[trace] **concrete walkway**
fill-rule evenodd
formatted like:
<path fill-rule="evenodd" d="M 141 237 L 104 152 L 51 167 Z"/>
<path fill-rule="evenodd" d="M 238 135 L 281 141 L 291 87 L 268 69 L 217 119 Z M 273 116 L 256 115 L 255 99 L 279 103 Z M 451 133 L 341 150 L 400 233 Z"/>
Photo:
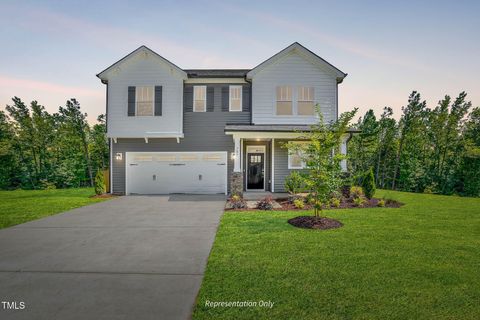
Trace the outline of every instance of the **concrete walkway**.
<path fill-rule="evenodd" d="M 188 319 L 198 292 L 224 204 L 224 196 L 131 196 L 122 197 L 9 228 L 0 230 L 0 301 L 17 301 L 17 307 L 24 301 L 25 310 L 4 310 L 4 306 L 0 303 L 0 319 Z"/>

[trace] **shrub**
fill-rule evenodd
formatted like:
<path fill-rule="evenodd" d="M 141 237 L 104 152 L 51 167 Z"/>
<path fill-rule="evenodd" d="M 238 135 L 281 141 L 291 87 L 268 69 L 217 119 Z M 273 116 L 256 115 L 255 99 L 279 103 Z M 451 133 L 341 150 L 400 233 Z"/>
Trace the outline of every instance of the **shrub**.
<path fill-rule="evenodd" d="M 366 202 L 364 198 L 362 197 L 358 197 L 353 200 L 354 205 L 358 207 L 363 207 L 364 203 Z"/>
<path fill-rule="evenodd" d="M 262 199 L 257 202 L 257 208 L 261 210 L 272 210 L 273 208 L 273 200 L 271 196 L 268 196 Z"/>
<path fill-rule="evenodd" d="M 288 196 L 288 202 L 293 204 L 295 200 L 299 200 L 303 201 L 304 200 L 302 196 L 301 195 L 297 195 L 293 194 Z"/>
<path fill-rule="evenodd" d="M 385 200 L 381 199 L 380 199 L 377 204 L 378 207 L 385 207 Z"/>
<path fill-rule="evenodd" d="M 301 192 L 304 191 L 305 187 L 305 183 L 304 178 L 300 173 L 296 171 L 292 171 L 285 179 L 284 185 L 287 192 L 291 194 L 296 194 Z"/>
<path fill-rule="evenodd" d="M 364 195 L 362 187 L 356 186 L 352 186 L 350 189 L 350 194 L 353 199 L 359 198 L 364 196 L 362 195 Z"/>
<path fill-rule="evenodd" d="M 103 171 L 102 170 L 98 170 L 96 174 L 94 184 L 95 182 L 95 193 L 98 195 L 104 194 L 106 192 L 106 188 Z"/>
<path fill-rule="evenodd" d="M 233 195 L 230 199 L 230 201 L 229 201 L 233 209 L 242 209 L 247 207 L 246 201 L 239 195 Z"/>
<path fill-rule="evenodd" d="M 44 190 L 52 190 L 56 189 L 56 185 L 52 182 L 47 181 L 42 179 L 39 183 L 39 187 Z"/>
<path fill-rule="evenodd" d="M 375 180 L 372 167 L 364 174 L 364 176 L 362 180 L 362 186 L 365 193 L 365 195 L 368 199 L 372 198 L 374 194 L 376 189 Z"/>
<path fill-rule="evenodd" d="M 315 203 L 315 199 L 313 195 L 311 193 L 307 194 L 307 195 L 305 199 L 305 202 L 312 205 Z"/>
<path fill-rule="evenodd" d="M 337 208 L 341 207 L 340 206 L 340 202 L 341 203 L 340 199 L 336 198 L 332 198 L 330 201 L 331 206 Z"/>
<path fill-rule="evenodd" d="M 293 201 L 294 206 L 298 209 L 303 209 L 305 205 L 303 199 L 297 199 Z"/>

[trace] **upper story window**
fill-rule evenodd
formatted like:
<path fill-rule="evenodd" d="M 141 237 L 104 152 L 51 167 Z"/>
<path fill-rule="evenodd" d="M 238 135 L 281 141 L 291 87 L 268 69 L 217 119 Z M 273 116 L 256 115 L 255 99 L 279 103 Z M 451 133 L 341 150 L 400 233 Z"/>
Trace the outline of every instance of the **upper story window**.
<path fill-rule="evenodd" d="M 206 86 L 194 86 L 193 105 L 193 112 L 206 112 Z"/>
<path fill-rule="evenodd" d="M 276 89 L 276 115 L 292 115 L 293 113 L 292 100 L 292 87 L 290 86 L 278 86 Z"/>
<path fill-rule="evenodd" d="M 136 105 L 136 110 L 135 115 L 140 116 L 154 116 L 154 87 L 150 86 L 137 86 L 135 95 Z"/>
<path fill-rule="evenodd" d="M 229 111 L 242 111 L 242 86 L 230 86 L 229 89 Z"/>
<path fill-rule="evenodd" d="M 288 169 L 302 169 L 306 168 L 306 164 L 303 158 L 303 152 L 299 150 L 289 150 L 288 153 Z M 299 141 L 297 142 L 294 143 L 304 143 Z"/>
<path fill-rule="evenodd" d="M 302 87 L 298 87 L 298 97 L 297 114 L 299 115 L 310 116 L 315 114 L 314 105 L 314 88 L 312 87 L 306 87 L 300 86 Z"/>

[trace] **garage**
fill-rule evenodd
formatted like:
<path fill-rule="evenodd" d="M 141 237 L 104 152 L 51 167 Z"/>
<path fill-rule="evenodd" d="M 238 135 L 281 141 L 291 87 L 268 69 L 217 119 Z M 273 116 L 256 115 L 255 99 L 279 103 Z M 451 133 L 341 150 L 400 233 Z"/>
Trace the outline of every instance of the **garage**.
<path fill-rule="evenodd" d="M 126 152 L 126 194 L 159 194 L 182 193 L 205 194 L 227 193 L 227 152 Z"/>

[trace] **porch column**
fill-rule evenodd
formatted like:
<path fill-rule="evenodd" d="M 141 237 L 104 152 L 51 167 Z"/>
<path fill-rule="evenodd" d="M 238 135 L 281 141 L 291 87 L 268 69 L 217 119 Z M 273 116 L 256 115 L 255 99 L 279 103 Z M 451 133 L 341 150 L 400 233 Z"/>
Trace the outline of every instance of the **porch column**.
<path fill-rule="evenodd" d="M 241 169 L 240 162 L 241 164 L 240 157 L 241 159 L 240 154 L 241 147 L 240 138 L 236 137 L 234 137 L 234 151 L 233 155 L 234 161 L 234 172 L 241 172 Z"/>

